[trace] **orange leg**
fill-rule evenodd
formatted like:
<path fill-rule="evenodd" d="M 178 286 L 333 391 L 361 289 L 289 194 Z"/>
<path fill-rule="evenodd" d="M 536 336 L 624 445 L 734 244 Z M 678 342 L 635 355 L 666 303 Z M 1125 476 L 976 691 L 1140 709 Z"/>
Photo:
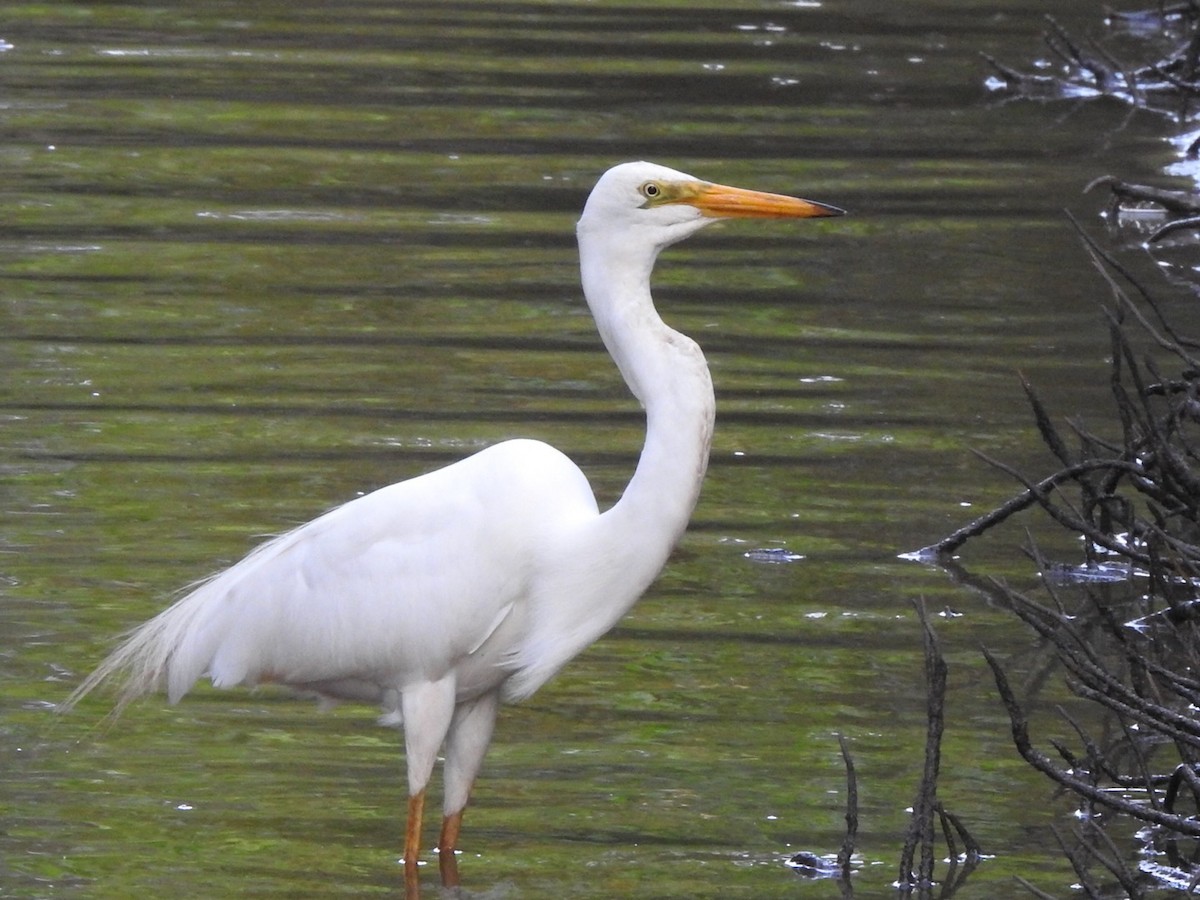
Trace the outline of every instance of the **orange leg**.
<path fill-rule="evenodd" d="M 421 791 L 409 797 L 404 852 L 406 895 L 413 900 L 419 895 L 418 864 L 419 860 L 421 831 L 425 790 Z"/>
<path fill-rule="evenodd" d="M 404 896 L 405 900 L 420 900 L 420 885 L 415 866 L 410 870 L 406 865 L 405 872 L 405 891 Z"/>
<path fill-rule="evenodd" d="M 443 887 L 457 887 L 460 883 L 457 867 L 456 850 L 463 814 L 461 810 L 444 817 L 438 846 L 439 854 L 439 866 Z"/>

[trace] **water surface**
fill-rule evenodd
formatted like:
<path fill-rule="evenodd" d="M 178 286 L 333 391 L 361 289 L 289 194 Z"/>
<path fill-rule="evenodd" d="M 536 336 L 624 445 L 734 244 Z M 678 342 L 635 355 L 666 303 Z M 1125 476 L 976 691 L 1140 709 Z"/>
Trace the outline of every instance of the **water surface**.
<path fill-rule="evenodd" d="M 1002 104 L 985 89 L 980 50 L 1015 63 L 1038 55 L 1043 3 L 809 2 L 636 3 L 198 3 L 181 5 L 13 4 L 0 28 L 0 171 L 4 186 L 0 295 L 0 893 L 13 896 L 326 895 L 396 891 L 404 799 L 401 741 L 362 708 L 323 714 L 281 694 L 201 691 L 176 708 L 148 701 L 108 727 L 99 701 L 58 722 L 49 713 L 121 632 L 161 608 L 172 591 L 238 558 L 258 541 L 354 496 L 517 435 L 546 439 L 580 461 L 604 504 L 619 497 L 640 448 L 642 417 L 602 349 L 579 294 L 572 226 L 594 179 L 613 162 L 644 157 L 718 181 L 809 196 L 851 210 L 836 222 L 721 224 L 663 255 L 654 288 L 666 319 L 704 344 L 718 389 L 718 428 L 703 498 L 672 564 L 630 617 L 525 705 L 505 711 L 465 824 L 461 868 L 468 897 L 837 897 L 835 884 L 803 882 L 780 864 L 791 851 L 835 852 L 841 839 L 844 783 L 836 735 L 847 736 L 862 779 L 859 896 L 889 895 L 925 729 L 918 599 L 932 609 L 952 668 L 942 796 L 992 855 L 958 897 L 1011 896 L 1014 873 L 1060 893 L 1073 880 L 1048 831 L 1070 825 L 1072 810 L 1018 760 L 977 645 L 984 641 L 1021 672 L 1036 668 L 1039 650 L 1021 626 L 942 574 L 896 557 L 937 539 L 1015 488 L 969 453 L 975 447 L 1036 473 L 1050 471 L 1016 380 L 1024 371 L 1062 414 L 1106 415 L 1104 291 L 1062 213 L 1068 207 L 1099 231 L 1101 199 L 1079 195 L 1095 174 L 1153 178 L 1171 160 L 1161 123 L 1111 104 Z M 1015 531 L 968 548 L 968 564 L 1027 586 L 1035 579 Z M 1095 28 L 1094 13 L 1069 5 L 1064 24 Z M 1043 541 L 1067 554 L 1071 543 L 1028 517 Z M 1153 263 L 1131 249 L 1129 264 L 1154 276 Z"/>

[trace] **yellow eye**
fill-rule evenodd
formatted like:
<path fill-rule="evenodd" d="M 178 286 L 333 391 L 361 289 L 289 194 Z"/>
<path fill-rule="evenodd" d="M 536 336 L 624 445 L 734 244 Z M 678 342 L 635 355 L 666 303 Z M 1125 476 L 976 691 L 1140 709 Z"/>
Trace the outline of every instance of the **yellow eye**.
<path fill-rule="evenodd" d="M 640 191 L 644 197 L 650 200 L 658 199 L 662 194 L 662 188 L 657 182 L 647 182 L 641 186 Z"/>

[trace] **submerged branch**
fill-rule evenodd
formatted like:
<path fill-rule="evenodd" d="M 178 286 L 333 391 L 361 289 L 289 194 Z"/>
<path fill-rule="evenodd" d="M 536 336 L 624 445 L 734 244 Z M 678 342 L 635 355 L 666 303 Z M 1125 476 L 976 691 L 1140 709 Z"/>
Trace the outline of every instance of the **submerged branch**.
<path fill-rule="evenodd" d="M 1082 779 L 1065 769 L 1056 766 L 1050 758 L 1034 747 L 1030 738 L 1028 721 L 1016 697 L 998 660 L 984 647 L 983 653 L 993 673 L 1002 702 L 1009 714 L 1014 744 L 1020 754 L 1029 764 L 1072 792 L 1100 806 L 1120 812 L 1139 820 L 1162 826 L 1183 835 L 1200 838 L 1200 822 L 1193 818 L 1172 815 L 1097 787 L 1089 781 Z"/>

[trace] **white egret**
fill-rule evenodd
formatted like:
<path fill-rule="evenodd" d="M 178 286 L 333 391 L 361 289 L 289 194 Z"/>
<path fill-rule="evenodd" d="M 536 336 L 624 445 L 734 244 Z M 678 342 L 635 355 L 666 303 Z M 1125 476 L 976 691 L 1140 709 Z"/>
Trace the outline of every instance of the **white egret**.
<path fill-rule="evenodd" d="M 810 201 L 712 184 L 658 165 L 640 162 L 617 165 L 602 176 L 589 196 L 577 229 L 583 290 L 605 345 L 648 417 L 645 443 L 632 479 L 617 504 L 601 513 L 584 473 L 561 452 L 536 440 L 509 440 L 441 469 L 362 496 L 260 546 L 238 563 L 209 579 L 132 633 L 66 701 L 65 710 L 110 676 L 124 675 L 118 708 L 141 695 L 164 687 L 175 704 L 205 674 L 219 688 L 274 682 L 327 698 L 380 704 L 387 724 L 403 725 L 409 796 L 404 858 L 410 885 L 415 878 L 425 794 L 439 748 L 445 745 L 443 822 L 438 846 L 444 882 L 457 883 L 454 855 L 464 808 L 491 737 L 499 703 L 523 700 L 623 617 L 660 572 L 693 512 L 708 460 L 716 403 L 706 362 L 698 345 L 662 322 L 653 305 L 648 281 L 660 250 L 720 218 L 796 218 L 840 215 L 842 210 Z"/>

